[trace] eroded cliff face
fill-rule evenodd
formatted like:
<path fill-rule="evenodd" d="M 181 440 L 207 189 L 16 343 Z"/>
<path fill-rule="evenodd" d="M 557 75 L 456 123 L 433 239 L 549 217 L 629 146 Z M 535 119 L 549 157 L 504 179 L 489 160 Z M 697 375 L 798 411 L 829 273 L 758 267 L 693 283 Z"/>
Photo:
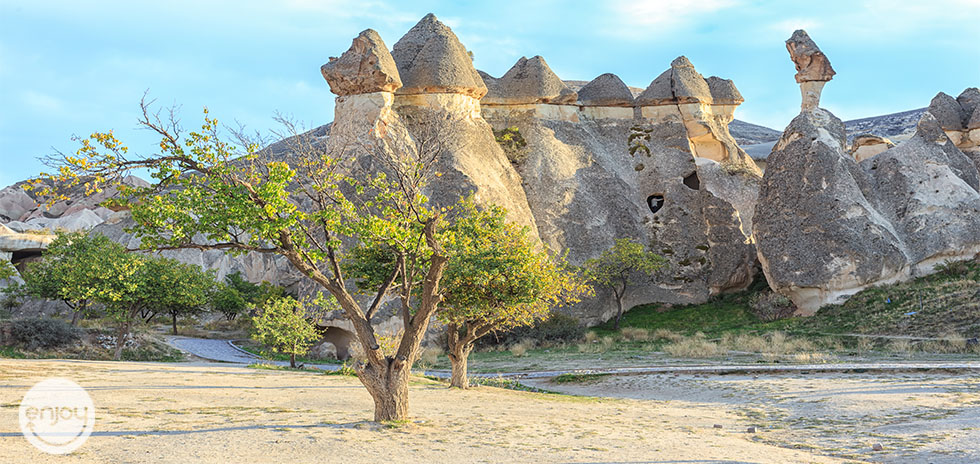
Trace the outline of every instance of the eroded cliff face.
<path fill-rule="evenodd" d="M 843 123 L 827 110 L 818 107 L 819 97 L 803 89 L 802 111 L 785 130 L 769 158 L 759 194 L 753 226 L 758 255 L 770 287 L 792 299 L 802 314 L 812 314 L 824 305 L 844 302 L 852 294 L 871 286 L 891 283 L 934 272 L 934 266 L 942 261 L 973 258 L 980 249 L 980 175 L 975 164 L 943 131 L 957 121 L 962 124 L 961 104 L 946 114 L 934 99 L 937 116 L 925 112 L 912 138 L 892 148 L 885 142 L 872 141 L 876 151 L 865 158 L 845 151 L 846 140 Z M 803 87 L 813 82 L 825 83 L 834 75 L 829 62 L 803 30 L 795 32 L 786 45 L 799 72 L 796 79 Z"/>
<path fill-rule="evenodd" d="M 751 218 L 759 179 L 757 169 L 737 146 L 726 129 L 732 112 L 741 99 L 733 85 L 723 90 L 730 93 L 723 105 L 714 105 L 707 82 L 690 66 L 684 70 L 700 79 L 703 102 L 692 101 L 668 92 L 655 111 L 653 103 L 641 107 L 626 85 L 614 74 L 603 74 L 579 89 L 577 103 L 570 103 L 571 90 L 551 87 L 548 94 L 523 94 L 521 98 L 500 98 L 495 89 L 519 87 L 511 76 L 523 76 L 522 88 L 546 88 L 539 82 L 560 82 L 541 57 L 535 57 L 535 74 L 514 71 L 526 66 L 523 58 L 499 80 L 483 74 L 494 83 L 482 105 L 482 115 L 498 131 L 515 126 L 527 144 L 515 162 L 542 241 L 550 250 L 567 251 L 569 260 L 577 265 L 609 248 L 617 238 L 631 238 L 646 244 L 670 261 L 669 269 L 629 291 L 625 306 L 654 302 L 687 303 L 704 301 L 712 294 L 744 288 L 752 281 L 755 253 L 750 237 L 751 224 L 740 217 Z M 606 320 L 616 311 L 611 295 L 602 294 L 571 309 L 575 315 L 591 323 Z M 565 95 L 565 99 L 556 101 L 551 95 Z"/>

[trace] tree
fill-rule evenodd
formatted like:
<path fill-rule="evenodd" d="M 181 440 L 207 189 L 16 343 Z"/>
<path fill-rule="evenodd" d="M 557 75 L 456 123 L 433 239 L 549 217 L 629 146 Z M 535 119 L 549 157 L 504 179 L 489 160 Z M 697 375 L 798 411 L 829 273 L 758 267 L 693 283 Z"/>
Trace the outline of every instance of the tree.
<path fill-rule="evenodd" d="M 587 260 L 584 264 L 586 276 L 597 285 L 610 288 L 614 293 L 617 304 L 617 313 L 615 317 L 614 328 L 618 330 L 623 311 L 623 300 L 629 286 L 638 283 L 635 279 L 639 276 L 652 276 L 666 264 L 662 256 L 646 251 L 644 245 L 629 239 L 617 239 L 612 248 L 606 250 L 597 258 Z"/>
<path fill-rule="evenodd" d="M 113 205 L 129 209 L 135 224 L 128 230 L 140 238 L 143 249 L 216 249 L 234 253 L 272 253 L 284 257 L 292 266 L 335 297 L 365 354 L 354 367 L 360 380 L 375 401 L 375 421 L 400 420 L 407 418 L 409 369 L 418 356 L 420 342 L 441 300 L 440 282 L 449 258 L 436 237 L 444 222 L 440 211 L 430 205 L 423 191 L 434 174 L 433 166 L 445 143 L 459 143 L 452 133 L 434 129 L 416 131 L 411 138 L 394 139 L 393 131 L 373 132 L 362 147 L 339 146 L 329 149 L 310 133 L 302 134 L 286 120 L 286 135 L 279 138 L 292 154 L 295 167 L 267 152 L 259 153 L 257 141 L 238 136 L 239 145 L 229 142 L 206 109 L 201 130 L 184 133 L 173 110 L 167 118 L 151 111 L 144 98 L 140 124 L 160 135 L 159 153 L 136 156 L 109 131 L 78 140 L 82 146 L 73 154 L 57 154 L 48 158 L 53 174 L 42 174 L 29 184 L 51 202 L 63 197 L 58 189 L 83 187 L 90 194 L 112 185 L 120 191 Z M 359 303 L 346 286 L 342 263 L 347 259 L 351 243 L 383 244 L 393 251 L 397 264 L 367 304 Z M 403 290 L 401 314 L 406 326 L 393 357 L 382 354 L 372 319 L 394 283 L 401 278 L 419 291 Z M 127 186 L 120 180 L 140 169 L 149 170 L 154 183 L 145 187 Z M 418 128 L 452 128 L 464 123 L 445 120 L 429 124 L 419 118 Z"/>
<path fill-rule="evenodd" d="M 437 315 L 438 319 L 447 325 L 448 355 L 452 365 L 451 387 L 468 388 L 467 361 L 476 340 L 493 331 L 528 325 L 548 316 L 554 306 L 578 301 L 579 297 L 590 290 L 575 272 L 571 271 L 562 259 L 553 259 L 529 238 L 527 228 L 506 222 L 504 208 L 492 206 L 479 211 L 470 198 L 457 207 L 460 216 L 446 232 L 445 247 L 450 259 L 443 281 L 445 299 Z"/>
<path fill-rule="evenodd" d="M 154 257 L 147 260 L 146 264 L 153 276 L 153 282 L 148 287 L 147 292 L 156 292 L 147 295 L 148 305 L 152 311 L 170 314 L 172 325 L 172 331 L 173 335 L 178 335 L 178 317 L 185 317 L 203 312 L 207 307 L 217 286 L 214 271 L 205 271 L 197 265 L 182 263 L 173 259 Z"/>
<path fill-rule="evenodd" d="M 218 284 L 217 288 L 212 297 L 212 308 L 220 312 L 225 316 L 226 320 L 231 321 L 244 312 L 249 303 L 242 297 L 240 292 L 235 287 L 225 284 Z"/>
<path fill-rule="evenodd" d="M 302 303 L 290 297 L 286 297 L 269 300 L 261 312 L 252 319 L 254 329 L 253 338 L 281 353 L 290 355 L 290 367 L 296 368 L 296 356 L 305 354 L 320 335 L 313 323 L 307 320 L 305 307 Z"/>
<path fill-rule="evenodd" d="M 86 316 L 92 303 L 109 301 L 118 295 L 125 280 L 132 276 L 136 269 L 128 266 L 127 253 L 125 248 L 100 234 L 87 234 L 77 232 L 61 234 L 51 243 L 39 261 L 28 264 L 22 276 L 24 282 L 19 289 L 19 293 L 26 296 L 51 300 L 60 300 L 66 303 L 73 312 L 71 324 L 75 325 L 80 317 Z"/>

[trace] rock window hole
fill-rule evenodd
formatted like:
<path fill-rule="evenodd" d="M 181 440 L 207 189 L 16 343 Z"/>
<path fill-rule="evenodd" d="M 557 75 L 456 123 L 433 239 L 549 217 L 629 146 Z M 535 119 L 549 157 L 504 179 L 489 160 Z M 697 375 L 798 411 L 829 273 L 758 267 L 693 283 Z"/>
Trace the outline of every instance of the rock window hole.
<path fill-rule="evenodd" d="M 648 196 L 647 201 L 648 205 L 652 213 L 656 213 L 663 207 L 664 203 L 664 197 L 661 193 Z"/>
<path fill-rule="evenodd" d="M 685 177 L 684 177 L 683 181 L 684 185 L 688 187 L 693 190 L 700 190 L 700 180 L 696 172 L 693 172 Z"/>

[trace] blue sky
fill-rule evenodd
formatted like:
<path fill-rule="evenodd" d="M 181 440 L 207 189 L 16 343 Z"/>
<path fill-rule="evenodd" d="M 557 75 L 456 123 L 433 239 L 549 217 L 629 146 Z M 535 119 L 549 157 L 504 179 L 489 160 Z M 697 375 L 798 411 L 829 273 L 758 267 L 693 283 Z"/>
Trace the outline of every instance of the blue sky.
<path fill-rule="evenodd" d="M 313 127 L 333 120 L 333 97 L 317 70 L 330 56 L 339 56 L 362 29 L 375 28 L 390 47 L 425 14 L 431 11 L 450 26 L 475 55 L 475 66 L 499 77 L 521 56 L 542 55 L 561 78 L 587 80 L 606 72 L 614 72 L 630 85 L 645 87 L 679 55 L 686 55 L 702 74 L 732 78 L 746 99 L 735 117 L 780 129 L 799 111 L 799 92 L 783 42 L 795 28 L 805 27 L 831 60 L 838 74 L 825 89 L 822 105 L 845 120 L 924 107 L 939 90 L 955 95 L 980 81 L 980 0 L 863 0 L 841 1 L 656 0 L 563 2 L 526 0 L 466 1 L 314 0 L 258 1 L 0 1 L 0 186 L 24 179 L 43 168 L 35 157 L 76 148 L 69 137 L 111 128 L 134 149 L 152 149 L 153 137 L 135 129 L 139 99 L 146 88 L 162 104 L 180 103 L 188 127 L 200 120 L 200 108 L 205 105 L 224 122 L 238 121 L 260 131 L 275 126 L 271 118 L 277 110 Z"/>

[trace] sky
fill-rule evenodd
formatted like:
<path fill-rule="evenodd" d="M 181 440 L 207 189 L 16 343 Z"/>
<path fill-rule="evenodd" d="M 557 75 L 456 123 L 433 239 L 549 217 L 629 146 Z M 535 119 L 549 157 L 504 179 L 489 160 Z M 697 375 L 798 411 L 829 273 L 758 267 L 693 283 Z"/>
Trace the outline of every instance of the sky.
<path fill-rule="evenodd" d="M 965 88 L 980 85 L 980 0 L 878 0 L 770 1 L 724 0 L 482 1 L 310 0 L 24 1 L 0 0 L 0 187 L 25 179 L 44 169 L 38 157 L 78 148 L 70 138 L 110 129 L 136 152 L 151 153 L 157 139 L 136 127 L 141 95 L 147 90 L 160 106 L 179 105 L 185 127 L 199 123 L 204 105 L 221 121 L 261 131 L 276 128 L 273 118 L 278 111 L 312 128 L 333 121 L 333 95 L 317 69 L 331 57 L 341 55 L 360 31 L 373 27 L 390 47 L 429 11 L 450 26 L 473 55 L 476 67 L 498 77 L 523 56 L 541 55 L 562 79 L 589 80 L 607 71 L 618 75 L 630 86 L 645 87 L 678 56 L 686 55 L 703 75 L 733 79 L 746 101 L 736 110 L 736 118 L 781 130 L 799 111 L 800 95 L 784 42 L 796 28 L 805 28 L 829 58 L 838 75 L 824 89 L 821 105 L 845 120 L 922 108 L 940 91 L 956 96 Z"/>

